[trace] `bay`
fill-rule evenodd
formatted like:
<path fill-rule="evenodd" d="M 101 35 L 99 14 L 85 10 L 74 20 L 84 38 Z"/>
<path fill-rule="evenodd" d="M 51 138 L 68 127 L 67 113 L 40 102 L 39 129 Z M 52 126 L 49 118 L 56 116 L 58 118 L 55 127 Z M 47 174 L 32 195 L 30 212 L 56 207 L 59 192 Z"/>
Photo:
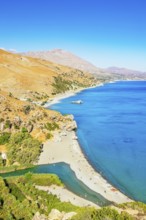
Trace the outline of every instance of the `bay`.
<path fill-rule="evenodd" d="M 76 95 L 62 100 L 58 103 L 52 106 L 50 108 L 59 111 L 63 114 L 73 114 L 78 126 L 77 133 L 82 150 L 89 161 L 95 169 L 99 172 L 111 183 L 133 199 L 146 202 L 146 81 L 120 81 L 122 82 L 110 83 L 95 88 L 84 90 Z M 82 100 L 84 103 L 79 105 L 70 103 L 76 100 Z"/>

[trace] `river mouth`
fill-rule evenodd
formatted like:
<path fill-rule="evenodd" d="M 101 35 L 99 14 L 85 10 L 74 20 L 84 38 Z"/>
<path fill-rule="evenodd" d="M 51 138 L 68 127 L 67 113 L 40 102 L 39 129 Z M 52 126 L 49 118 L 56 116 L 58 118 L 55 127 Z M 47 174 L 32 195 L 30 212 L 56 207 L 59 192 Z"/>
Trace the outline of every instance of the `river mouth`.
<path fill-rule="evenodd" d="M 25 169 L 23 170 L 19 170 L 7 173 L 1 174 L 0 175 L 1 177 L 5 178 L 15 176 L 19 176 L 24 175 L 29 172 L 43 174 L 52 173 L 57 175 L 65 185 L 66 188 L 77 195 L 81 197 L 94 203 L 99 206 L 105 206 L 113 204 L 101 195 L 95 192 L 88 187 L 81 181 L 78 179 L 77 178 L 75 174 L 72 170 L 68 164 L 62 162 L 62 163 L 49 164 L 43 165 L 38 165 L 32 168 Z"/>

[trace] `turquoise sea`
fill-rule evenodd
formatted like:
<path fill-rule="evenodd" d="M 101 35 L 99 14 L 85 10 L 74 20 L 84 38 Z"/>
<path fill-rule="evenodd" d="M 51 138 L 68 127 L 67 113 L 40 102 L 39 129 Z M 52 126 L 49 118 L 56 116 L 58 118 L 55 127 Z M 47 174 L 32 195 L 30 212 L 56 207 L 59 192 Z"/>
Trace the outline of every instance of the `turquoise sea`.
<path fill-rule="evenodd" d="M 77 134 L 82 150 L 93 167 L 99 172 L 110 182 L 132 198 L 141 201 L 146 202 L 146 81 L 121 81 L 114 83 L 109 83 L 99 87 L 85 90 L 74 96 L 61 100 L 61 102 L 51 106 L 51 109 L 57 110 L 64 114 L 73 114 L 78 126 Z M 83 104 L 79 105 L 70 103 L 75 100 L 82 100 Z"/>

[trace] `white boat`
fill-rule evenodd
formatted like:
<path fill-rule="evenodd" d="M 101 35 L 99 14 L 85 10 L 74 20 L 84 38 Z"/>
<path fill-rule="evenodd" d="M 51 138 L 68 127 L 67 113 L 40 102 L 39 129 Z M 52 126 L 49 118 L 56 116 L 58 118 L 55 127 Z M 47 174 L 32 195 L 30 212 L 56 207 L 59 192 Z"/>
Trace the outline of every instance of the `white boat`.
<path fill-rule="evenodd" d="M 83 104 L 83 101 L 81 100 L 75 100 L 77 101 L 73 101 L 70 103 L 75 104 Z"/>

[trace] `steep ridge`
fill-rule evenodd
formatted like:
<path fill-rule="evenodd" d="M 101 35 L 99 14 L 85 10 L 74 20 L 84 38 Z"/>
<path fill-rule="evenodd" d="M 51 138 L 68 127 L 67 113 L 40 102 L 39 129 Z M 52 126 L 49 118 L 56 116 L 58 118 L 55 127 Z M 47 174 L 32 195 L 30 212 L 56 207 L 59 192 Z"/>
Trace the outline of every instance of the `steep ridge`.
<path fill-rule="evenodd" d="M 22 98 L 30 98 L 33 100 L 42 100 L 46 97 L 59 93 L 64 92 L 68 90 L 75 90 L 78 88 L 82 88 L 94 85 L 99 81 L 92 75 L 79 70 L 74 69 L 43 60 L 38 59 L 29 57 L 25 57 L 21 55 L 15 54 L 10 53 L 2 50 L 0 50 L 0 86 L 4 91 L 11 92 L 15 97 Z"/>
<path fill-rule="evenodd" d="M 101 74 L 102 72 L 103 71 L 99 68 L 98 68 L 91 63 L 83 59 L 78 56 L 73 54 L 70 52 L 60 49 L 53 49 L 55 50 L 47 51 L 32 51 L 24 53 L 22 53 L 22 54 L 27 56 L 39 58 L 50 61 L 63 65 L 65 65 L 76 69 L 80 69 L 80 70 L 88 72 L 97 74 Z"/>
<path fill-rule="evenodd" d="M 74 68 L 87 72 L 91 73 L 95 75 L 100 79 L 107 78 L 110 80 L 117 80 L 128 79 L 132 80 L 139 79 L 137 80 L 146 79 L 146 73 L 141 72 L 139 71 L 131 70 L 124 68 L 115 67 L 111 67 L 104 69 L 97 67 L 91 63 L 70 52 L 60 49 L 53 49 L 55 50 L 47 51 L 31 51 L 24 53 L 22 53 L 22 55 L 39 58 L 45 60 L 54 62 L 60 64 L 70 67 Z"/>

